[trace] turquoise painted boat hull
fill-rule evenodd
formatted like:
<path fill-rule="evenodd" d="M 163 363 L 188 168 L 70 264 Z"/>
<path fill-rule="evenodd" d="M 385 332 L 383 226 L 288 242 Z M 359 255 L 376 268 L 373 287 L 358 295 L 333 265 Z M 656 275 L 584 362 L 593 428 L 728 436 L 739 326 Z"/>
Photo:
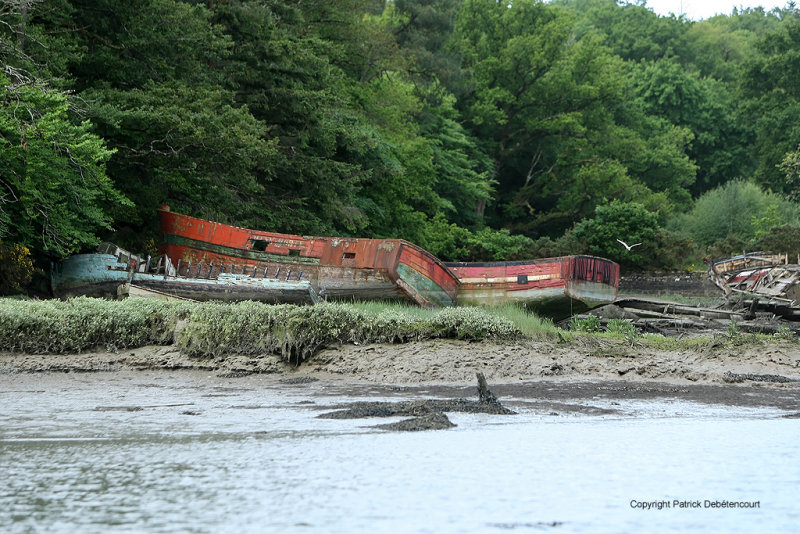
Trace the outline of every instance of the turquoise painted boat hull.
<path fill-rule="evenodd" d="M 130 285 L 165 296 L 202 301 L 211 300 L 234 301 L 251 300 L 272 303 L 314 304 L 320 300 L 310 282 L 302 280 L 283 280 L 246 274 L 210 273 L 205 278 L 200 271 L 197 276 L 177 276 L 173 274 L 159 274 L 131 270 L 113 254 L 96 253 L 71 256 L 53 268 L 51 272 L 51 283 L 54 297 L 65 298 L 79 295 L 103 298 L 117 298 Z"/>

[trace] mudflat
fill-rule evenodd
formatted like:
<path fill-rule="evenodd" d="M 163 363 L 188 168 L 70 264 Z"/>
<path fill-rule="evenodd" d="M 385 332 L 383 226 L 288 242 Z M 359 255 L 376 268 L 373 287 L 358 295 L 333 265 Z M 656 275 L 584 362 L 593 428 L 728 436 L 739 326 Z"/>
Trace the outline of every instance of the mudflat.
<path fill-rule="evenodd" d="M 287 363 L 275 354 L 249 355 L 228 355 L 216 358 L 188 357 L 173 346 L 152 346 L 116 351 L 89 351 L 78 354 L 27 354 L 0 352 L 0 373 L 35 372 L 106 372 L 122 370 L 188 369 L 212 371 L 222 374 L 279 374 L 294 377 L 311 376 L 315 377 L 334 376 L 369 382 L 399 384 L 453 383 L 472 382 L 476 372 L 482 372 L 491 383 L 548 378 L 648 380 L 669 383 L 730 383 L 755 382 L 781 384 L 800 383 L 800 344 L 790 340 L 776 340 L 738 345 L 713 343 L 680 350 L 660 350 L 619 340 L 587 337 L 566 344 L 530 341 L 514 343 L 470 342 L 455 340 L 433 340 L 394 344 L 342 345 L 324 349 L 298 366 Z"/>
<path fill-rule="evenodd" d="M 612 396 L 616 398 L 639 398 L 643 396 L 694 396 L 698 399 L 713 397 L 724 403 L 743 405 L 753 402 L 800 410 L 800 344 L 790 340 L 774 340 L 737 345 L 713 342 L 682 350 L 661 350 L 628 343 L 622 340 L 587 337 L 567 343 L 535 342 L 501 343 L 436 340 L 400 344 L 344 345 L 326 348 L 298 366 L 290 365 L 274 354 L 255 356 L 234 355 L 217 358 L 190 358 L 172 346 L 150 346 L 127 350 L 87 352 L 79 354 L 36 354 L 0 353 L 0 373 L 85 373 L 145 370 L 190 370 L 210 372 L 219 377 L 235 378 L 251 375 L 273 375 L 276 379 L 296 384 L 318 380 L 357 384 L 364 383 L 404 386 L 462 387 L 474 384 L 476 372 L 483 373 L 494 389 L 503 394 L 535 394 L 539 398 L 575 397 L 577 386 L 583 396 Z"/>

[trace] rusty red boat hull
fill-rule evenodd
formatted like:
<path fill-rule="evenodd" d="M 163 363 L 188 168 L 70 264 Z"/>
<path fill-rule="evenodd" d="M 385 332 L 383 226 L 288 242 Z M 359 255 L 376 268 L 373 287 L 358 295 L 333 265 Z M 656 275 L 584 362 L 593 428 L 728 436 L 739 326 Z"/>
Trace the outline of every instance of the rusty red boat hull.
<path fill-rule="evenodd" d="M 327 298 L 364 300 L 381 299 L 409 299 L 423 306 L 449 306 L 455 303 L 459 282 L 443 263 L 423 249 L 409 242 L 396 239 L 374 239 L 331 237 L 312 237 L 253 230 L 205 220 L 173 212 L 165 205 L 159 212 L 163 242 L 159 253 L 166 254 L 176 264 L 206 264 L 243 263 L 278 279 L 310 281 L 316 290 Z"/>
<path fill-rule="evenodd" d="M 461 282 L 457 300 L 459 304 L 480 305 L 500 305 L 508 303 L 517 303 L 548 317 L 561 318 L 612 302 L 616 299 L 619 285 L 619 266 L 615 262 L 602 258 L 587 256 L 567 256 L 528 261 L 476 263 L 446 263 Z"/>

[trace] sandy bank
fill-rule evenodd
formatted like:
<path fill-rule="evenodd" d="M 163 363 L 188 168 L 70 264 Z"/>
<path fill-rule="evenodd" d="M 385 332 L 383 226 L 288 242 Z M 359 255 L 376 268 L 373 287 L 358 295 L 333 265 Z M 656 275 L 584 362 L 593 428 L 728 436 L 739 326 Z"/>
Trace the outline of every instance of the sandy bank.
<path fill-rule="evenodd" d="M 342 346 L 325 349 L 298 367 L 288 365 L 275 355 L 251 356 L 230 356 L 214 359 L 189 358 L 172 346 L 152 346 L 116 352 L 95 352 L 67 355 L 40 355 L 0 353 L 0 373 L 59 372 L 108 372 L 126 370 L 187 369 L 209 371 L 219 375 L 235 377 L 251 374 L 277 374 L 287 378 L 333 378 L 387 384 L 440 384 L 473 383 L 476 372 L 483 372 L 489 382 L 494 384 L 547 379 L 654 381 L 669 383 L 743 384 L 790 388 L 800 388 L 800 345 L 790 341 L 774 341 L 734 346 L 723 344 L 678 351 L 665 351 L 630 345 L 622 340 L 586 339 L 568 344 L 533 342 L 502 344 L 440 340 L 391 345 Z"/>

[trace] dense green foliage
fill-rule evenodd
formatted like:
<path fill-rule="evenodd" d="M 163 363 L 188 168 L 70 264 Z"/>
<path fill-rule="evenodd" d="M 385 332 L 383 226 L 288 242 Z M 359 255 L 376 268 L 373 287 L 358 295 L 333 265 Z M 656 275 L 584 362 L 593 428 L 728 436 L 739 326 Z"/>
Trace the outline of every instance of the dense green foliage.
<path fill-rule="evenodd" d="M 100 349 L 113 350 L 155 344 L 174 344 L 187 355 L 198 357 L 218 357 L 230 354 L 278 354 L 290 362 L 299 363 L 325 346 L 339 343 L 398 342 L 438 338 L 460 339 L 478 341 L 486 339 L 501 340 L 555 336 L 555 328 L 552 324 L 530 316 L 520 309 L 515 312 L 510 309 L 453 308 L 430 310 L 385 304 L 367 304 L 359 306 L 326 303 L 314 306 L 270 305 L 255 302 L 227 303 L 180 303 L 135 298 L 113 301 L 83 297 L 66 301 L 0 299 L 0 350 L 35 354 L 52 353 L 70 353 Z"/>
<path fill-rule="evenodd" d="M 740 246 L 782 242 L 769 236 L 798 234 L 795 203 L 800 197 L 800 13 L 791 2 L 781 10 L 744 9 L 702 21 L 657 16 L 642 3 L 607 0 L 424 0 L 307 2 L 300 0 L 144 0 L 130 4 L 109 0 L 0 0 L 0 240 L 10 246 L 26 247 L 39 265 L 109 240 L 136 251 L 151 250 L 159 240 L 155 211 L 164 202 L 179 212 L 260 229 L 301 233 L 406 238 L 447 260 L 501 260 L 570 253 L 604 254 L 630 267 L 683 267 L 705 254 Z M 730 187 L 763 200 L 746 204 L 747 214 L 734 216 Z M 615 240 L 647 242 L 630 255 Z M 609 212 L 627 209 L 612 222 Z"/>
<path fill-rule="evenodd" d="M 656 216 L 639 204 L 614 201 L 609 204 L 597 207 L 594 218 L 584 220 L 575 227 L 574 234 L 580 240 L 586 243 L 591 254 L 615 260 L 622 264 L 641 264 L 645 259 L 641 251 L 646 250 L 645 245 L 652 243 L 656 235 L 658 225 Z M 633 247 L 629 251 L 619 241 L 619 236 L 625 236 L 626 244 Z"/>

